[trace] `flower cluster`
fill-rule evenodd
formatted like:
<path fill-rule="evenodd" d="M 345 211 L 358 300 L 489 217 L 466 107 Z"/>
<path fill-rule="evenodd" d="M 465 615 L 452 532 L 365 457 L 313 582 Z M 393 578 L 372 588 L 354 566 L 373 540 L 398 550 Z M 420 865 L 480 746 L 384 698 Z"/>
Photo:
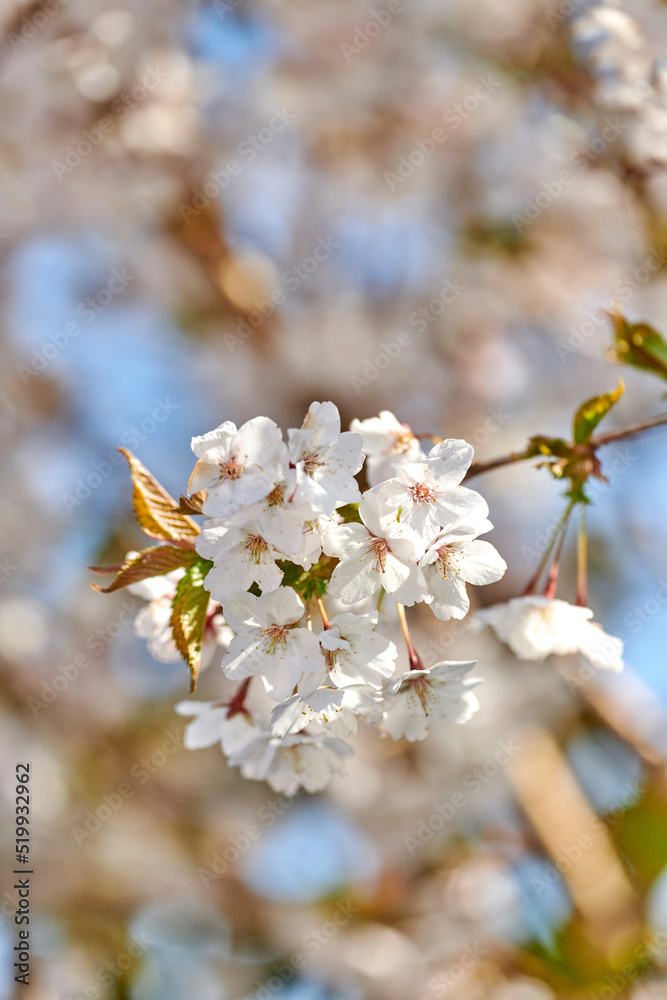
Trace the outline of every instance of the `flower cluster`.
<path fill-rule="evenodd" d="M 425 670 L 411 646 L 410 670 L 394 677 L 399 652 L 394 642 L 378 630 L 379 607 L 386 596 L 385 609 L 427 603 L 439 619 L 464 618 L 470 606 L 465 584 L 485 584 L 499 579 L 507 567 L 492 545 L 477 537 L 490 529 L 487 504 L 479 493 L 460 485 L 473 459 L 473 447 L 460 440 L 439 441 L 427 452 L 410 430 L 386 410 L 376 418 L 353 422 L 351 431 L 342 432 L 338 410 L 332 402 L 313 403 L 300 429 L 289 429 L 286 442 L 273 420 L 259 416 L 238 427 L 228 422 L 191 442 L 197 461 L 189 483 L 190 495 L 200 494 L 205 519 L 195 543 L 196 552 L 211 565 L 203 582 L 233 635 L 221 663 L 225 676 L 241 685 L 227 703 L 181 702 L 178 712 L 195 717 L 186 730 L 186 745 L 192 748 L 220 743 L 229 761 L 247 777 L 267 780 L 275 790 L 291 794 L 301 787 L 313 792 L 322 788 L 352 752 L 346 740 L 363 724 L 370 724 L 396 739 L 421 740 L 433 720 L 466 721 L 479 706 L 472 689 L 479 682 L 467 676 L 475 663 L 442 663 Z M 260 679 L 265 705 L 274 707 L 263 721 L 246 703 L 251 678 Z M 362 494 L 355 478 L 365 462 L 370 488 Z M 262 698 L 255 688 L 253 703 Z"/>
<path fill-rule="evenodd" d="M 283 433 L 269 417 L 256 417 L 238 428 L 230 421 L 191 441 L 197 460 L 189 482 L 189 496 L 175 502 L 129 453 L 135 488 L 135 508 L 146 533 L 171 543 L 129 555 L 109 590 L 124 585 L 149 602 L 135 623 L 156 658 L 169 661 L 184 655 L 194 675 L 221 650 L 224 676 L 238 685 L 224 701 L 181 701 L 176 710 L 190 719 L 184 743 L 192 749 L 220 744 L 228 762 L 248 778 L 266 780 L 276 792 L 320 791 L 352 753 L 348 740 L 365 724 L 396 740 L 421 741 L 436 721 L 466 722 L 477 710 L 475 661 L 441 662 L 426 669 L 409 636 L 405 608 L 424 603 L 440 621 L 465 618 L 470 608 L 468 585 L 485 585 L 501 579 L 507 566 L 494 547 L 479 537 L 492 529 L 484 497 L 463 485 L 474 451 L 464 440 L 429 438 L 429 448 L 387 410 L 342 432 L 339 413 L 333 402 L 312 403 L 301 427 Z M 582 652 L 599 668 L 621 669 L 622 645 L 590 621 L 593 612 L 547 596 L 530 595 L 476 613 L 476 628 L 490 623 L 520 658 L 541 659 L 550 654 Z M 391 636 L 397 619 L 406 642 L 408 670 L 400 667 L 398 648 Z M 369 486 L 363 493 L 356 478 L 363 465 Z M 189 512 L 205 517 L 199 526 Z"/>

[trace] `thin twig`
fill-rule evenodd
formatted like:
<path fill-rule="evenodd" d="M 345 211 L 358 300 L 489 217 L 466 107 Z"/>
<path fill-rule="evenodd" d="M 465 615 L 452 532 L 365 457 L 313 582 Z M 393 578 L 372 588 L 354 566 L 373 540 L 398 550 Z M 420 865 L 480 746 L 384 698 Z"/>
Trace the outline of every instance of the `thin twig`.
<path fill-rule="evenodd" d="M 662 414 L 653 418 L 626 428 L 591 437 L 589 444 L 594 450 L 598 448 L 656 427 L 667 425 L 667 414 Z M 523 451 L 511 453 L 486 462 L 473 463 L 467 473 L 466 479 L 509 465 L 530 459 L 540 457 L 533 454 L 531 449 L 527 448 Z"/>

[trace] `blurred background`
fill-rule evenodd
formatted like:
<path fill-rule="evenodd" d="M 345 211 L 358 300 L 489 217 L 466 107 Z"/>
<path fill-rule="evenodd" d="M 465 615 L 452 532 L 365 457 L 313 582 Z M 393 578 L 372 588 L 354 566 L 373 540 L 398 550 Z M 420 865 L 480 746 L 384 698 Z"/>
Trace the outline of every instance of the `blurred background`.
<path fill-rule="evenodd" d="M 186 668 L 153 661 L 131 623 L 142 602 L 124 592 L 105 598 L 89 589 L 88 565 L 114 562 L 142 541 L 132 517 L 129 478 L 114 449 L 132 449 L 174 495 L 183 491 L 192 465 L 190 436 L 261 414 L 297 427 L 311 400 L 335 400 L 346 424 L 388 408 L 417 432 L 467 438 L 481 461 L 520 448 L 532 433 L 565 434 L 581 400 L 614 387 L 620 371 L 604 356 L 612 338 L 602 310 L 617 302 L 629 316 L 664 327 L 667 310 L 667 10 L 658 0 L 599 6 L 576 0 L 310 0 L 144 0 L 2 0 L 0 249 L 2 270 L 0 645 L 3 873 L 13 868 L 14 764 L 32 762 L 33 913 L 31 999 L 36 1000 L 221 1000 L 225 998 L 526 1000 L 667 997 L 667 752 L 665 436 L 659 431 L 606 448 L 592 515 L 590 603 L 603 627 L 625 639 L 627 668 L 621 677 L 594 679 L 579 663 L 520 663 L 490 635 L 469 636 L 461 623 L 440 623 L 423 607 L 410 615 L 425 662 L 478 656 L 481 710 L 465 728 L 442 726 L 420 745 L 396 744 L 369 731 L 357 739 L 348 774 L 321 796 L 287 800 L 229 770 L 218 749 L 186 753 L 174 704 L 188 693 Z M 490 503 L 494 542 L 510 566 L 502 583 L 473 593 L 487 604 L 517 596 L 534 569 L 562 506 L 561 486 L 529 465 L 489 473 L 474 482 Z M 627 370 L 625 395 L 604 425 L 609 430 L 661 412 L 664 385 L 647 374 Z M 0 998 L 13 997 L 13 876 L 2 874 Z M 226 682 L 215 665 L 202 676 L 198 698 L 219 698 Z M 573 538 L 568 539 L 561 596 L 574 599 Z"/>

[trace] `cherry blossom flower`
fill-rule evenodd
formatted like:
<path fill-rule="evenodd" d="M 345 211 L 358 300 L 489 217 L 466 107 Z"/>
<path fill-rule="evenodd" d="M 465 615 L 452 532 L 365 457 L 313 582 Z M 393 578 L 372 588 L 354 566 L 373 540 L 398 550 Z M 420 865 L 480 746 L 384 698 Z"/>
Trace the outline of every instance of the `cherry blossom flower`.
<path fill-rule="evenodd" d="M 623 668 L 623 640 L 604 632 L 598 624 L 592 621 L 593 612 L 590 608 L 573 605 L 565 601 L 536 595 L 528 595 L 478 611 L 470 622 L 474 630 L 490 624 L 500 639 L 508 645 L 518 658 L 541 661 L 551 654 L 564 655 L 580 653 L 596 668 L 620 672 Z"/>
<path fill-rule="evenodd" d="M 183 658 L 174 641 L 171 625 L 172 603 L 178 582 L 185 573 L 185 569 L 177 569 L 167 574 L 149 578 L 128 586 L 128 592 L 147 601 L 147 605 L 138 612 L 134 622 L 134 633 L 147 641 L 150 654 L 159 662 L 177 662 Z M 202 643 L 200 669 L 206 669 L 221 650 L 226 650 L 233 635 L 232 631 L 225 623 L 216 600 L 209 600 Z M 128 560 L 139 553 L 130 552 L 127 556 Z"/>
<path fill-rule="evenodd" d="M 341 432 L 340 416 L 337 407 L 331 402 L 313 402 L 310 407 L 301 429 L 289 429 L 288 434 L 290 460 L 296 471 L 296 489 L 292 499 L 310 504 L 315 511 L 330 515 L 338 503 L 358 502 L 360 494 L 354 476 L 363 466 L 362 441 L 361 435 L 350 432 Z"/>
<path fill-rule="evenodd" d="M 235 591 L 248 590 L 255 582 L 262 591 L 272 591 L 279 587 L 284 574 L 276 564 L 276 560 L 285 556 L 262 536 L 259 525 L 252 522 L 243 528 L 230 528 L 224 519 L 210 519 L 204 523 L 202 530 L 195 543 L 197 551 L 201 556 L 213 560 L 214 565 L 205 578 L 205 586 L 216 600 L 221 601 Z"/>
<path fill-rule="evenodd" d="M 408 529 L 409 537 L 413 540 L 418 557 L 422 555 L 442 528 L 463 517 L 477 516 L 487 517 L 488 506 L 480 494 L 460 485 L 472 461 L 473 447 L 462 440 L 449 439 L 438 444 L 419 462 L 397 466 L 394 477 L 373 488 L 384 500 L 401 526 Z"/>
<path fill-rule="evenodd" d="M 399 676 L 388 688 L 386 694 L 386 704 L 380 728 L 397 740 L 404 737 L 411 742 L 422 740 L 427 736 L 431 720 L 448 720 L 460 724 L 468 721 L 479 708 L 478 699 L 471 689 L 482 682 L 481 680 L 464 676 L 475 666 L 476 661 L 461 662 L 440 662 L 427 669 L 410 671 Z"/>
<path fill-rule="evenodd" d="M 401 526 L 386 517 L 387 508 L 382 497 L 367 491 L 359 504 L 359 513 L 364 524 L 355 523 L 339 525 L 324 533 L 322 544 L 326 554 L 338 557 L 340 561 L 334 570 L 329 586 L 330 592 L 345 604 L 352 604 L 376 594 L 382 587 L 404 605 L 411 605 L 428 597 L 425 585 L 419 578 L 413 542 L 404 536 Z"/>
<path fill-rule="evenodd" d="M 270 418 L 259 416 L 248 421 L 238 429 L 234 423 L 227 421 L 211 432 L 192 439 L 191 446 L 198 459 L 189 481 L 188 488 L 190 494 L 203 490 L 208 492 L 203 506 L 204 513 L 215 516 L 224 516 L 261 499 L 269 493 L 281 468 L 286 465 L 286 451 L 280 429 Z"/>
<path fill-rule="evenodd" d="M 220 743 L 224 753 L 228 756 L 241 750 L 244 746 L 258 738 L 261 733 L 251 716 L 245 711 L 230 712 L 230 705 L 219 702 L 200 702 L 187 700 L 176 704 L 175 709 L 180 716 L 195 716 L 185 729 L 184 744 L 187 749 L 201 749 Z"/>
<path fill-rule="evenodd" d="M 382 697 L 380 692 L 366 685 L 359 685 L 338 689 L 324 685 L 307 694 L 296 694 L 279 705 L 272 712 L 270 729 L 273 735 L 282 737 L 294 734 L 309 726 L 309 732 L 323 730 L 334 736 L 344 738 L 357 733 L 359 719 L 369 722 L 378 722 L 382 714 Z"/>
<path fill-rule="evenodd" d="M 228 523 L 232 526 L 243 526 L 252 521 L 256 523 L 260 533 L 269 543 L 292 559 L 301 554 L 304 547 L 304 533 L 308 528 L 308 522 L 314 518 L 315 514 L 310 505 L 305 503 L 295 503 L 290 499 L 294 492 L 296 484 L 296 475 L 294 470 L 290 470 L 291 475 L 277 479 L 265 497 L 253 504 L 246 506 L 229 516 Z"/>
<path fill-rule="evenodd" d="M 345 612 L 332 618 L 328 629 L 323 630 L 318 637 L 329 665 L 329 675 L 336 686 L 367 685 L 381 690 L 384 682 L 393 674 L 398 651 L 394 643 L 375 631 L 378 620 L 378 613 L 363 616 Z"/>
<path fill-rule="evenodd" d="M 508 567 L 493 545 L 485 541 L 476 539 L 478 535 L 489 530 L 494 526 L 485 518 L 478 518 L 454 523 L 441 531 L 419 563 L 428 589 L 432 597 L 431 609 L 437 618 L 443 620 L 464 618 L 468 612 L 470 604 L 465 584 L 484 585 L 500 580 Z"/>
<path fill-rule="evenodd" d="M 304 604 L 293 589 L 282 587 L 277 590 L 257 596 L 240 592 L 226 599 L 224 606 L 225 619 L 236 634 L 221 665 L 227 677 L 236 680 L 256 675 L 260 675 L 272 700 L 281 701 L 290 696 L 303 672 L 321 672 L 323 668 L 323 657 L 317 637 L 309 629 L 296 627 L 304 612 Z"/>
<path fill-rule="evenodd" d="M 274 791 L 293 796 L 301 786 L 310 793 L 321 791 L 329 782 L 333 775 L 343 773 L 343 760 L 353 754 L 350 747 L 340 739 L 321 733 L 308 734 L 300 733 L 282 738 L 272 736 L 267 732 L 229 757 L 229 766 L 239 766 L 243 777 L 253 780 L 265 780 Z"/>
<path fill-rule="evenodd" d="M 400 423 L 391 411 L 381 410 L 379 416 L 363 420 L 353 419 L 350 425 L 350 430 L 361 434 L 363 441 L 363 450 L 367 458 L 365 469 L 367 479 L 370 486 L 375 486 L 395 475 L 395 467 L 400 464 L 419 462 L 424 458 L 419 440 L 415 437 L 408 425 Z"/>

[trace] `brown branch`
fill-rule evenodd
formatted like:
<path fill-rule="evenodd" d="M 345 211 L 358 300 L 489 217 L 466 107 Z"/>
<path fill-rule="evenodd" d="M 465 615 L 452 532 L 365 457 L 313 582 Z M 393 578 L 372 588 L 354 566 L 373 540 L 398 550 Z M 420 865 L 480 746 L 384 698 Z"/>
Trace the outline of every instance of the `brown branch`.
<path fill-rule="evenodd" d="M 591 437 L 589 444 L 593 450 L 653 428 L 667 424 L 667 414 L 662 414 L 643 422 L 632 425 L 626 428 Z M 514 452 L 486 462 L 473 463 L 467 473 L 466 479 L 518 462 L 540 457 L 533 454 L 531 449 L 528 448 L 521 452 Z"/>

